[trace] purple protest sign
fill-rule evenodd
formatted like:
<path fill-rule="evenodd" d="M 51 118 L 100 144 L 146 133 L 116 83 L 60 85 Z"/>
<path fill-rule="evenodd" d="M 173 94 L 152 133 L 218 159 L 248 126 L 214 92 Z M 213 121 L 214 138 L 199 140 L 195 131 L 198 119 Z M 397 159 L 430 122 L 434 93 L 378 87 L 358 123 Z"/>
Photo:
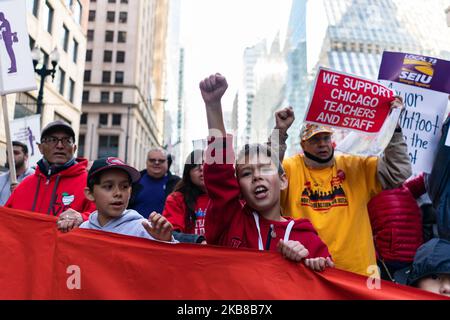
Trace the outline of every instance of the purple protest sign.
<path fill-rule="evenodd" d="M 450 94 L 450 61 L 420 55 L 385 51 L 383 54 L 378 79 L 383 80 L 387 80 L 432 90 Z"/>

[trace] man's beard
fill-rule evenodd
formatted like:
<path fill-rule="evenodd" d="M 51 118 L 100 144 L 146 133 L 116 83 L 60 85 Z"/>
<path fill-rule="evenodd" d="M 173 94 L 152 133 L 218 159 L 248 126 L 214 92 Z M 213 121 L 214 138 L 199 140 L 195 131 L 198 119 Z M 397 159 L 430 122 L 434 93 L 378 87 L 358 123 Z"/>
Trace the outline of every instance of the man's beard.
<path fill-rule="evenodd" d="M 15 166 L 16 170 L 21 169 L 19 168 L 23 167 L 24 163 L 24 160 L 19 160 L 21 161 L 15 162 Z"/>
<path fill-rule="evenodd" d="M 309 159 L 321 164 L 327 163 L 327 162 L 331 161 L 334 156 L 334 148 L 332 148 L 332 151 L 330 157 L 326 158 L 327 159 L 322 159 L 313 155 L 310 153 L 306 151 L 304 151 L 305 156 Z"/>

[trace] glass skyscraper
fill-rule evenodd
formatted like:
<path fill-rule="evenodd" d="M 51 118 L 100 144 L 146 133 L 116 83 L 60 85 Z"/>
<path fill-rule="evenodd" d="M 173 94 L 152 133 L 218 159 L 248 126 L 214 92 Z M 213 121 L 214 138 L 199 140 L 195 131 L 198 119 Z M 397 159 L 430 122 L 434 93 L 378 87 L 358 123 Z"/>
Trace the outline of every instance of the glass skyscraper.
<path fill-rule="evenodd" d="M 307 108 L 311 87 L 318 67 L 323 66 L 372 79 L 377 79 L 382 52 L 386 50 L 421 54 L 450 60 L 450 31 L 446 24 L 445 10 L 448 6 L 448 0 L 435 0 L 429 1 L 415 0 L 293 0 L 287 40 L 288 50 L 287 58 L 288 72 L 286 95 L 288 101 L 294 108 L 296 116 L 295 126 L 290 131 L 290 142 L 288 146 L 288 155 L 299 151 L 298 136 L 301 123 Z"/>

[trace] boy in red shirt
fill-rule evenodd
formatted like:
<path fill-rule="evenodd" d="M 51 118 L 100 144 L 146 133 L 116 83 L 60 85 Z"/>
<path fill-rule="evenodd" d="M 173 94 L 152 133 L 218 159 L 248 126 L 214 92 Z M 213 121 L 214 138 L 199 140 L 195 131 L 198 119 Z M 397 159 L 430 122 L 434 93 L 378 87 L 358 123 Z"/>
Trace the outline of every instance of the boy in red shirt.
<path fill-rule="evenodd" d="M 312 269 L 318 271 L 334 266 L 327 247 L 321 240 L 309 220 L 305 219 L 295 219 L 281 216 L 280 191 L 287 187 L 287 180 L 277 156 L 268 147 L 261 145 L 246 145 L 238 156 L 236 167 L 236 173 L 233 167 L 234 155 L 231 135 L 226 135 L 222 114 L 221 99 L 228 86 L 225 78 L 218 73 L 200 82 L 200 89 L 205 105 L 210 136 L 203 172 L 206 188 L 211 199 L 208 206 L 205 225 L 206 229 L 206 237 L 208 244 L 215 244 L 236 247 L 256 248 L 260 250 L 278 250 L 285 257 L 296 262 L 304 260 L 306 265 Z"/>

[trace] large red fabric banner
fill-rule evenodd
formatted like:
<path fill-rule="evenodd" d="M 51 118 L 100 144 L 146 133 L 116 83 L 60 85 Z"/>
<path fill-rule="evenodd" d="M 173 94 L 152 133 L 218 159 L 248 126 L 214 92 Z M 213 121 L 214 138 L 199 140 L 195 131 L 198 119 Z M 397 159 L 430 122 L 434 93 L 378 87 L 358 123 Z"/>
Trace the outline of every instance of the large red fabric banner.
<path fill-rule="evenodd" d="M 390 102 L 394 100 L 394 92 L 386 87 L 378 83 L 373 81 L 320 67 L 316 77 L 314 90 L 305 119 L 308 122 L 371 133 L 375 133 L 379 132 L 390 110 Z"/>
<path fill-rule="evenodd" d="M 330 269 L 320 273 L 313 272 L 303 265 L 284 260 L 279 253 L 186 244 L 170 244 L 103 232 L 78 229 L 65 234 L 56 231 L 55 217 L 23 211 L 12 210 L 0 207 L 0 299 L 144 299 L 167 300 L 213 300 L 320 299 L 439 299 L 443 297 L 412 288 L 367 278 L 340 270 Z"/>

